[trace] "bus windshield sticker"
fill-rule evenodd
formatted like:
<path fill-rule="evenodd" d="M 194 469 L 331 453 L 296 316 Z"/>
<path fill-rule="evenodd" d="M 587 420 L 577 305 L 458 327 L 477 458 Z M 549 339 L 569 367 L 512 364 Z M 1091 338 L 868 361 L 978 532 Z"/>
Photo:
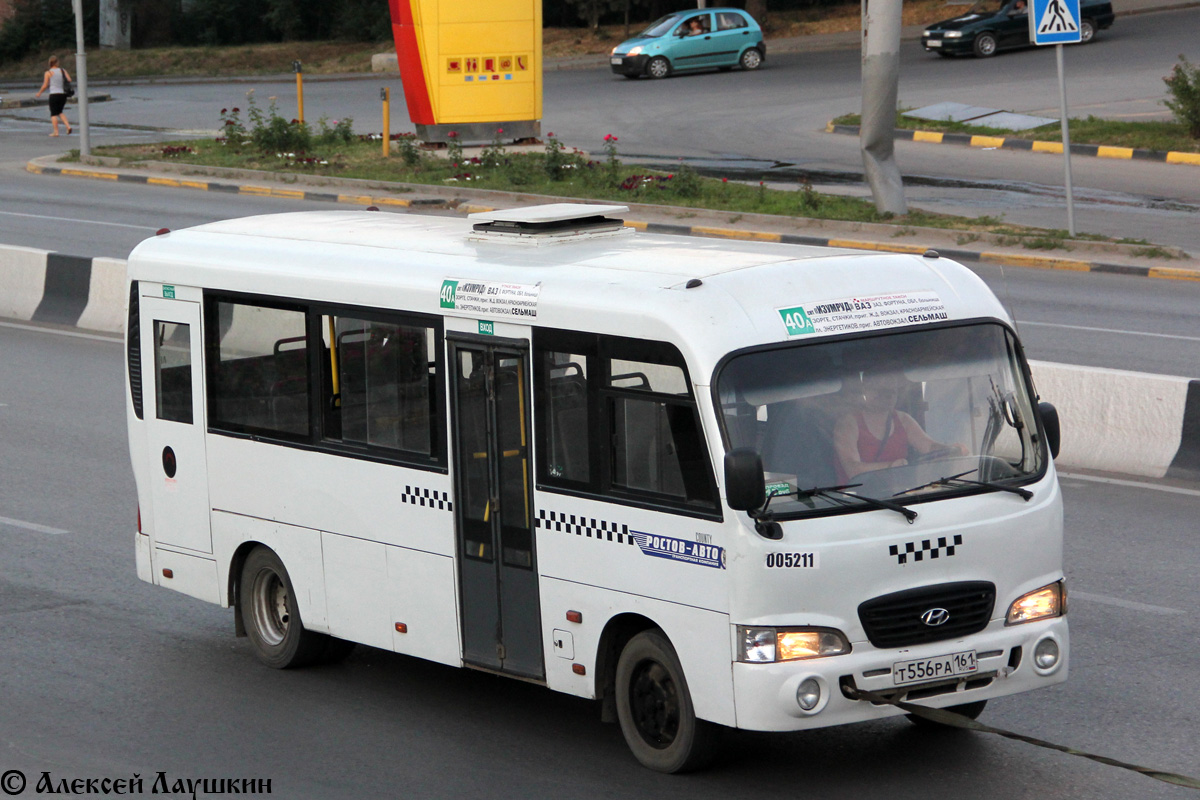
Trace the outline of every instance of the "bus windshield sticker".
<path fill-rule="evenodd" d="M 631 535 L 641 550 L 643 554 L 721 569 L 725 569 L 725 553 L 722 547 L 636 531 L 630 531 Z"/>
<path fill-rule="evenodd" d="M 793 337 L 835 333 L 850 333 L 945 320 L 949 318 L 944 303 L 935 291 L 893 293 L 874 296 L 859 296 L 777 309 L 789 338 Z"/>
<path fill-rule="evenodd" d="M 444 279 L 440 294 L 440 308 L 453 310 L 467 314 L 496 316 L 508 318 L 516 317 L 533 319 L 537 317 L 537 307 L 541 284 L 520 284 L 464 279 Z"/>

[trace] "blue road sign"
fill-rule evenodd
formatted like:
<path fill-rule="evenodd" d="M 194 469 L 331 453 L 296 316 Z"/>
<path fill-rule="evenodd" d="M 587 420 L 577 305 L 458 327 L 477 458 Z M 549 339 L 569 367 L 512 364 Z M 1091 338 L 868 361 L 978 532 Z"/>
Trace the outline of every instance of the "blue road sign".
<path fill-rule="evenodd" d="M 1080 0 L 1033 0 L 1030 18 L 1030 40 L 1037 45 L 1045 45 L 1081 42 L 1080 23 Z"/>

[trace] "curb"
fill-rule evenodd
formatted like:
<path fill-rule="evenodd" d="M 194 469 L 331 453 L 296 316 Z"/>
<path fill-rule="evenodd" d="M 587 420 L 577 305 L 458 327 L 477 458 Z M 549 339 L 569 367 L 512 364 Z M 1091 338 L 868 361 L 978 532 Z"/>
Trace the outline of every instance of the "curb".
<path fill-rule="evenodd" d="M 1063 154 L 1062 142 L 1030 140 L 1011 137 L 903 129 L 898 128 L 894 130 L 894 139 L 939 144 L 952 144 L 991 149 L 1001 149 Z M 1180 151 L 1160 151 L 1147 149 L 1073 143 L 1070 148 L 1071 154 L 1104 158 L 1141 160 L 1172 164 L 1184 164 L 1200 166 L 1200 154 Z M 840 134 L 859 135 L 860 125 L 836 125 L 830 121 L 825 132 Z"/>
<path fill-rule="evenodd" d="M 1030 365 L 1040 393 L 1057 405 L 1062 421 L 1062 448 L 1057 463 L 1060 468 L 1097 470 L 1157 478 L 1200 479 L 1200 380 L 1034 361 Z M 126 262 L 120 259 L 82 257 L 29 248 L 0 245 L 0 318 L 72 327 L 86 330 L 121 334 L 125 328 Z M 633 226 L 650 232 L 677 233 L 685 227 L 643 223 Z M 762 240 L 758 235 L 735 237 Z"/>
<path fill-rule="evenodd" d="M 452 208 L 465 213 L 492 210 L 505 204 L 529 201 L 566 202 L 579 199 L 492 190 L 475 191 L 456 187 L 452 189 L 416 184 L 383 184 L 371 181 L 356 181 L 352 187 L 382 191 L 426 192 L 443 196 L 402 198 L 391 195 L 297 189 L 230 181 L 167 177 L 160 175 L 110 171 L 81 164 L 74 167 L 58 167 L 40 163 L 58 156 L 48 156 L 26 162 L 26 170 L 35 174 L 85 178 L 175 188 L 291 199 L 404 208 Z M 684 225 L 626 218 L 626 225 L 649 232 L 912 254 L 922 254 L 933 248 L 939 255 L 961 261 L 1002 264 L 1008 266 L 1109 274 L 1166 279 L 1200 281 L 1200 269 L 1176 267 L 1158 267 L 988 250 L 974 250 L 931 244 L 898 244 L 839 236 L 818 236 L 706 225 Z M 701 209 L 626 203 L 634 215 L 704 213 Z M 330 185 L 336 185 L 340 179 L 323 179 Z M 894 231 L 906 226 L 882 226 Z M 955 231 L 939 231 L 942 235 L 953 235 Z M 503 202 L 486 204 L 496 198 Z M 779 218 L 792 223 L 792 218 Z"/>
<path fill-rule="evenodd" d="M 44 107 L 48 105 L 48 99 L 32 97 L 0 100 L 0 110 L 36 107 Z M 89 94 L 88 99 L 89 103 L 105 102 L 113 100 L 111 94 L 105 93 Z M 79 101 L 78 95 L 68 98 L 67 105 L 77 105 Z"/>

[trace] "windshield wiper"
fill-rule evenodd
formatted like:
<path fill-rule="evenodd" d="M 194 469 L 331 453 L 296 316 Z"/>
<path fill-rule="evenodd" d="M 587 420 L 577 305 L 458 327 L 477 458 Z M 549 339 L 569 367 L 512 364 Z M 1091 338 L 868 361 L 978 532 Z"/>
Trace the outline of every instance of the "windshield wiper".
<path fill-rule="evenodd" d="M 1027 501 L 1033 497 L 1033 492 L 1024 488 L 1011 486 L 989 481 L 978 481 L 966 479 L 962 476 L 978 471 L 973 469 L 954 475 L 943 477 L 898 493 L 894 497 L 922 489 L 937 486 L 977 486 L 1017 494 Z"/>
<path fill-rule="evenodd" d="M 877 508 L 894 511 L 903 515 L 910 524 L 918 517 L 918 513 L 902 505 L 868 496 L 845 491 L 863 485 L 859 483 L 822 487 L 816 487 L 784 493 L 774 493 L 768 497 L 763 509 L 759 512 L 759 516 L 767 515 L 765 519 L 770 519 L 768 509 L 771 498 L 793 496 L 800 500 L 821 496 L 843 506 L 853 505 L 842 497 L 853 498 L 866 504 Z"/>

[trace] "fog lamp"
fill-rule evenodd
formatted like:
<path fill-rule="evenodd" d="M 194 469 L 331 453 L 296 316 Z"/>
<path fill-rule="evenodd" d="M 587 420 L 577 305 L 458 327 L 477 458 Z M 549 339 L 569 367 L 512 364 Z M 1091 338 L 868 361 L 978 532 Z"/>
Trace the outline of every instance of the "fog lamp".
<path fill-rule="evenodd" d="M 1034 655 L 1034 661 L 1038 668 L 1042 670 L 1050 670 L 1058 664 L 1060 656 L 1060 650 L 1057 642 L 1051 638 L 1045 638 L 1036 645 Z"/>
<path fill-rule="evenodd" d="M 821 689 L 820 685 L 816 679 L 810 677 L 801 682 L 797 689 L 796 696 L 797 702 L 800 708 L 805 711 L 812 711 L 819 703 L 821 699 Z"/>

